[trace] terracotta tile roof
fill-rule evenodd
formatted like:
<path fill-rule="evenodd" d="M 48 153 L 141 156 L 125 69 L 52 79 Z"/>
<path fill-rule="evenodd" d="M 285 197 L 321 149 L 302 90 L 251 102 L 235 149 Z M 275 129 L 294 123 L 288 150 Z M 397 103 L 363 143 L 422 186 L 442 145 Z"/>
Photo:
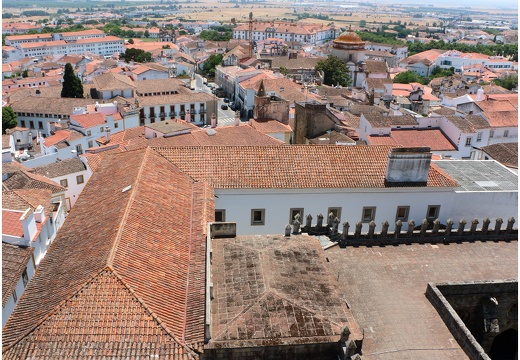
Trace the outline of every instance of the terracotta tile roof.
<path fill-rule="evenodd" d="M 63 98 L 57 97 L 52 99 L 52 106 L 49 106 L 51 101 L 47 97 L 25 96 L 12 102 L 11 106 L 15 112 L 22 112 L 37 113 L 62 115 L 71 115 L 75 107 L 83 107 L 91 104 L 95 104 L 96 99 Z"/>
<path fill-rule="evenodd" d="M 485 112 L 507 111 L 513 111 L 518 110 L 507 100 L 488 100 L 486 101 L 481 101 L 477 102 L 477 105 Z"/>
<path fill-rule="evenodd" d="M 480 115 L 469 115 L 464 118 L 454 115 L 449 115 L 444 117 L 461 131 L 465 133 L 473 133 L 480 129 L 489 128 L 489 123 Z"/>
<path fill-rule="evenodd" d="M 51 201 L 52 197 L 52 191 L 48 189 L 17 189 L 19 190 L 3 191 L 2 194 L 2 208 L 12 210 L 24 211 L 28 208 L 32 208 L 34 210 L 38 205 L 42 205 L 47 216 L 52 214 L 53 209 Z"/>
<path fill-rule="evenodd" d="M 110 73 L 111 72 L 99 75 L 93 78 L 93 83 L 96 89 L 102 91 L 118 90 L 127 89 L 134 89 L 135 85 L 132 79 L 125 75 Z"/>
<path fill-rule="evenodd" d="M 486 146 L 482 147 L 481 150 L 488 154 L 492 158 L 505 166 L 513 168 L 518 168 L 518 141 L 513 143 L 499 143 Z"/>
<path fill-rule="evenodd" d="M 393 115 L 383 116 L 382 114 L 372 113 L 364 113 L 363 115 L 370 124 L 374 127 L 387 127 L 404 125 L 407 126 L 411 126 L 418 125 L 417 121 L 410 115 L 406 114 L 401 116 L 391 116 Z"/>
<path fill-rule="evenodd" d="M 139 80 L 135 82 L 136 90 L 137 94 L 139 95 L 147 93 L 152 93 L 157 92 L 157 93 L 169 91 L 178 91 L 184 93 L 191 93 L 191 91 L 187 89 L 184 82 L 178 79 L 172 78 L 167 79 L 145 80 Z"/>
<path fill-rule="evenodd" d="M 251 127 L 264 134 L 277 133 L 292 133 L 292 128 L 288 125 L 286 125 L 276 120 L 272 120 L 260 121 L 255 119 L 251 119 Z"/>
<path fill-rule="evenodd" d="M 382 113 L 387 113 L 390 111 L 387 109 L 379 106 L 375 106 L 362 104 L 355 104 L 350 108 L 349 112 L 354 115 L 358 116 L 362 114 L 377 113 L 384 114 Z"/>
<path fill-rule="evenodd" d="M 518 110 L 513 110 L 511 111 L 502 111 L 484 112 L 483 114 L 489 123 L 493 127 L 518 127 Z"/>
<path fill-rule="evenodd" d="M 388 66 L 386 62 L 385 61 L 371 60 L 365 60 L 366 67 L 366 71 L 369 73 L 387 73 L 388 71 Z"/>
<path fill-rule="evenodd" d="M 26 209 L 24 211 L 8 210 L 2 209 L 2 234 L 23 238 L 24 234 L 23 232 L 22 223 L 20 219 Z"/>
<path fill-rule="evenodd" d="M 200 129 L 195 125 L 179 119 L 171 119 L 173 120 L 168 120 L 152 123 L 145 125 L 145 127 L 165 134 L 182 131 L 191 131 Z"/>
<path fill-rule="evenodd" d="M 106 160 L 92 176 L 42 262 L 3 330 L 3 355 L 13 359 L 34 350 L 36 357 L 42 347 L 33 345 L 44 343 L 49 357 L 58 356 L 61 347 L 66 355 L 80 350 L 76 344 L 83 344 L 83 349 L 95 347 L 112 358 L 127 359 L 130 355 L 167 346 L 159 355 L 174 359 L 196 358 L 195 353 L 178 343 L 199 347 L 204 339 L 205 223 L 213 220 L 214 211 L 211 188 L 202 182 L 196 182 L 151 149 L 107 156 Z M 143 347 L 142 342 L 148 343 L 149 347 Z M 70 319 L 76 324 L 70 327 Z"/>
<path fill-rule="evenodd" d="M 59 130 L 54 133 L 54 135 L 49 136 L 44 139 L 44 145 L 47 147 L 54 146 L 60 143 L 65 142 L 69 142 L 83 137 L 85 136 L 81 133 L 75 130 L 63 129 L 65 130 Z"/>
<path fill-rule="evenodd" d="M 327 342 L 336 342 L 343 326 L 347 325 L 351 331 L 351 339 L 361 340 L 363 335 L 350 310 L 346 307 L 336 279 L 327 265 L 325 256 L 317 239 L 304 235 L 291 236 L 291 240 L 287 241 L 281 236 L 271 235 L 259 236 L 255 235 L 226 239 L 212 239 L 213 258 L 212 265 L 212 279 L 214 286 L 214 298 L 211 303 L 212 337 L 206 348 L 233 348 L 265 346 L 266 338 L 272 346 L 282 345 Z"/>
<path fill-rule="evenodd" d="M 431 108 L 432 112 L 438 115 L 455 115 L 456 111 L 455 109 L 444 107 L 435 107 Z"/>
<path fill-rule="evenodd" d="M 78 123 L 82 128 L 86 129 L 90 128 L 94 126 L 98 126 L 106 123 L 106 118 L 104 114 L 100 113 L 93 113 L 91 114 L 90 114 L 71 115 L 71 119 Z"/>
<path fill-rule="evenodd" d="M 400 61 L 400 63 L 407 63 L 420 61 L 424 59 L 428 59 L 428 62 L 432 62 L 436 60 L 439 56 L 447 51 L 448 50 L 431 49 L 433 50 L 428 50 L 408 57 Z"/>
<path fill-rule="evenodd" d="M 86 169 L 85 166 L 80 158 L 71 158 L 41 166 L 36 167 L 32 169 L 32 172 L 44 176 L 48 178 L 54 178 L 87 170 Z"/>
<path fill-rule="evenodd" d="M 22 164 L 16 161 L 9 161 L 11 162 L 6 162 L 2 163 L 2 174 L 10 174 L 20 170 L 29 170 L 29 168 L 28 168 Z"/>
<path fill-rule="evenodd" d="M 280 189 L 327 188 L 385 188 L 385 174 L 390 146 L 336 146 L 330 145 L 316 146 L 295 145 L 291 146 L 207 146 L 203 147 L 191 146 L 154 148 L 161 154 L 187 174 L 200 181 L 208 181 L 214 188 L 225 189 L 276 188 Z M 431 166 L 426 187 L 435 187 L 456 186 L 456 181 L 440 173 L 435 166 Z M 342 171 L 346 166 L 353 171 Z M 326 175 L 322 170 L 328 169 Z"/>
<path fill-rule="evenodd" d="M 30 247 L 18 246 L 9 244 L 2 242 L 2 305 L 5 305 L 11 295 L 22 275 L 22 274 L 31 258 L 34 248 Z"/>
<path fill-rule="evenodd" d="M 369 136 L 369 143 L 372 145 L 395 145 L 405 147 L 421 147 L 423 146 L 430 147 L 431 151 L 454 151 L 457 149 L 444 134 L 440 129 L 402 129 L 400 130 L 392 130 L 389 136 L 375 136 L 373 135 Z"/>
<path fill-rule="evenodd" d="M 392 84 L 392 80 L 387 78 L 367 78 L 366 80 L 368 88 L 371 89 L 384 89 L 385 87 L 385 85 L 389 85 Z"/>
<path fill-rule="evenodd" d="M 22 170 L 15 173 L 10 177 L 3 182 L 4 187 L 9 190 L 28 189 L 46 189 L 51 190 L 53 194 L 58 193 L 65 191 L 65 188 L 51 180 L 43 176 L 29 172 L 31 171 Z"/>

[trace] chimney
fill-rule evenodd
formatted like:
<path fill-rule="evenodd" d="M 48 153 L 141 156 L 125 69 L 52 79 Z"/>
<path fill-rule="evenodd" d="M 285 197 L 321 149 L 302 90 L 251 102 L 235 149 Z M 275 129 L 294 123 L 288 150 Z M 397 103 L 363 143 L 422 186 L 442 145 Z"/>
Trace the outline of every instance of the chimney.
<path fill-rule="evenodd" d="M 42 205 L 38 205 L 34 212 L 34 218 L 36 222 L 41 223 L 45 221 L 45 217 L 44 208 Z"/>
<path fill-rule="evenodd" d="M 235 113 L 234 124 L 235 126 L 239 126 L 240 122 L 240 114 L 238 110 Z"/>
<path fill-rule="evenodd" d="M 108 143 L 110 140 L 110 131 L 111 131 L 109 126 L 105 126 L 105 132 L 106 142 Z"/>
<path fill-rule="evenodd" d="M 214 128 L 217 126 L 217 119 L 215 113 L 213 113 L 211 117 L 211 127 Z"/>
<path fill-rule="evenodd" d="M 35 235 L 37 230 L 35 220 L 32 209 L 28 208 L 23 214 L 20 219 L 22 223 L 24 238 L 25 239 L 29 242 L 32 240 Z"/>
<path fill-rule="evenodd" d="M 416 147 L 412 148 L 393 148 L 389 154 L 385 177 L 386 183 L 427 182 L 432 155 L 429 147 Z"/>
<path fill-rule="evenodd" d="M 187 109 L 185 113 L 186 113 L 185 120 L 188 123 L 192 122 L 191 121 L 191 113 L 189 109 Z"/>
<path fill-rule="evenodd" d="M 481 101 L 485 99 L 483 99 L 484 91 L 481 86 L 477 91 L 477 95 L 475 101 Z"/>

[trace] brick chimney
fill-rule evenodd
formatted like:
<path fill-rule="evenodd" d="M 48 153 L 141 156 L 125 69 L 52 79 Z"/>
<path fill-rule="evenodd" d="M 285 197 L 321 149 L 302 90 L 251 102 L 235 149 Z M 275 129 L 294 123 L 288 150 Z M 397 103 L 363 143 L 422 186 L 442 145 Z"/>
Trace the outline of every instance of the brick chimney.
<path fill-rule="evenodd" d="M 429 147 L 416 147 L 414 148 L 393 148 L 388 156 L 388 162 L 385 177 L 386 183 L 419 182 L 427 182 L 429 170 L 430 170 L 431 157 L 432 155 Z"/>

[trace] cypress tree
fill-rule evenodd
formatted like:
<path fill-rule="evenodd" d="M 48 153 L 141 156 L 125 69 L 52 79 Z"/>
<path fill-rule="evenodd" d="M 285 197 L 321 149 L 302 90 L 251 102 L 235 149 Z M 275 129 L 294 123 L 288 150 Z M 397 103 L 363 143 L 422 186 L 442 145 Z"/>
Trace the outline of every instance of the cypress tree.
<path fill-rule="evenodd" d="M 65 67 L 65 71 L 63 79 L 64 79 L 61 94 L 61 98 L 83 98 L 83 87 L 80 79 L 75 75 L 71 64 L 67 63 Z"/>

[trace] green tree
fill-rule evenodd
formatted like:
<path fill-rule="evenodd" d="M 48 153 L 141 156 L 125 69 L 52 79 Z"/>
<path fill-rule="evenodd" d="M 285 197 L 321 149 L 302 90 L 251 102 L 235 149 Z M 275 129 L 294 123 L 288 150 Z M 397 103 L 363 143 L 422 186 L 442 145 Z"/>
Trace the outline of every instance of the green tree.
<path fill-rule="evenodd" d="M 366 20 L 360 20 L 359 23 L 359 27 L 366 27 Z"/>
<path fill-rule="evenodd" d="M 494 83 L 509 90 L 512 90 L 518 87 L 518 75 L 516 74 L 512 74 L 504 77 L 500 79 L 496 79 L 495 78 Z"/>
<path fill-rule="evenodd" d="M 396 83 L 407 84 L 413 82 L 423 83 L 423 78 L 419 75 L 415 73 L 410 71 L 400 73 L 394 78 L 393 82 Z"/>
<path fill-rule="evenodd" d="M 150 35 L 149 31 L 147 30 L 145 30 L 144 35 L 145 38 L 148 38 Z"/>
<path fill-rule="evenodd" d="M 5 134 L 5 130 L 8 129 L 12 128 L 17 126 L 17 118 L 15 113 L 11 107 L 3 107 L 2 110 L 2 134 Z"/>
<path fill-rule="evenodd" d="M 120 54 L 120 58 L 124 59 L 127 62 L 133 61 L 138 62 L 147 62 L 151 61 L 152 56 L 150 52 L 145 52 L 144 50 L 140 49 L 132 48 L 128 48 L 125 52 Z"/>
<path fill-rule="evenodd" d="M 27 78 L 29 75 L 28 74 L 28 70 L 27 69 L 22 72 L 22 76 L 23 78 Z"/>
<path fill-rule="evenodd" d="M 222 63 L 223 55 L 221 54 L 213 54 L 208 57 L 208 58 L 204 63 L 202 71 L 202 74 L 208 76 L 215 76 L 215 70 L 216 66 L 221 64 Z"/>
<path fill-rule="evenodd" d="M 65 67 L 65 72 L 63 78 L 63 84 L 61 94 L 61 98 L 83 98 L 83 87 L 81 81 L 75 74 L 72 65 L 68 62 Z"/>
<path fill-rule="evenodd" d="M 331 55 L 325 60 L 320 60 L 317 64 L 315 68 L 318 71 L 324 71 L 324 83 L 331 86 L 338 85 L 345 87 L 350 85 L 351 81 L 348 69 L 343 61 L 337 57 Z"/>
<path fill-rule="evenodd" d="M 284 66 L 280 66 L 280 73 L 285 76 L 287 76 L 289 74 L 289 70 L 285 67 Z"/>
<path fill-rule="evenodd" d="M 129 45 L 130 44 L 134 44 L 134 40 L 131 38 L 129 39 L 128 40 Z"/>

